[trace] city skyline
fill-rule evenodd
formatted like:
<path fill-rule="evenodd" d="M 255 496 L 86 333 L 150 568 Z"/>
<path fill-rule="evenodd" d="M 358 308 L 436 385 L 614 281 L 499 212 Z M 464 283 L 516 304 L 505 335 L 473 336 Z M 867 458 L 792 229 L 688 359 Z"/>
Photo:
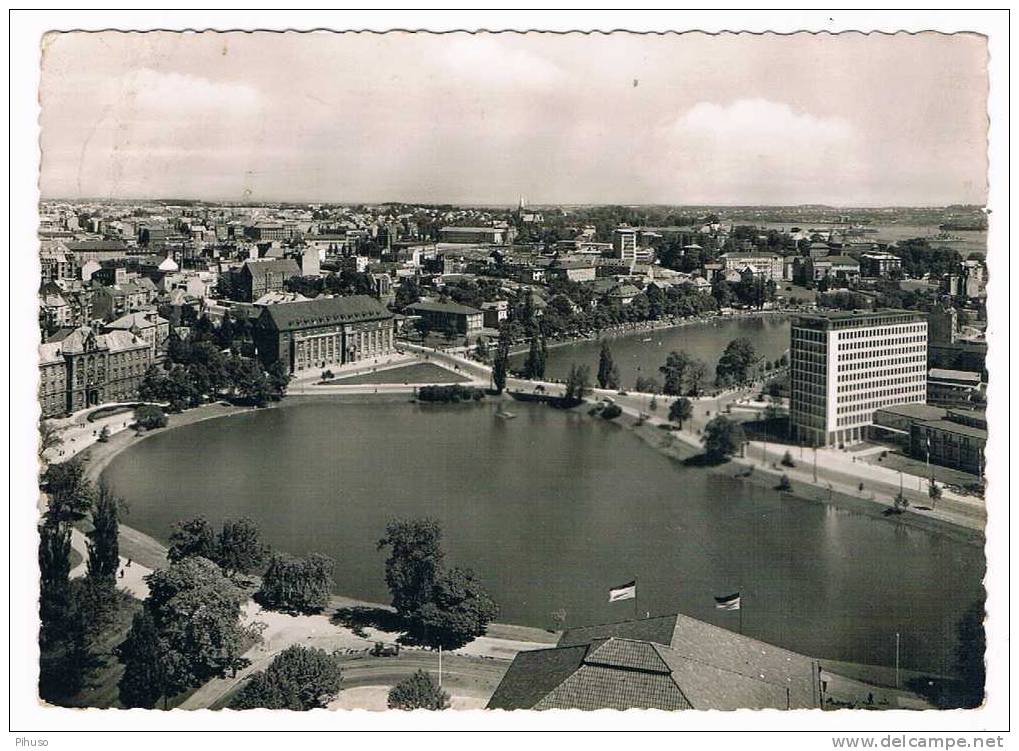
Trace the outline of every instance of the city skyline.
<path fill-rule="evenodd" d="M 636 35 L 321 34 L 65 34 L 44 40 L 41 94 L 42 198 L 181 198 L 212 201 L 364 203 L 393 202 L 504 206 L 523 195 L 531 204 L 933 206 L 986 202 L 986 47 L 980 35 Z M 87 70 L 73 64 L 78 58 L 95 61 Z"/>

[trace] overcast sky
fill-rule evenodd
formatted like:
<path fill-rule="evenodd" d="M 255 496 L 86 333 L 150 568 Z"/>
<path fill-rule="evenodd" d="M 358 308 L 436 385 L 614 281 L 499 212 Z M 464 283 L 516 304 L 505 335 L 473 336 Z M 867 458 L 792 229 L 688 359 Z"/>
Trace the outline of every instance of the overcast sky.
<path fill-rule="evenodd" d="M 509 204 L 524 196 L 532 203 L 589 203 L 919 205 L 986 202 L 986 45 L 976 35 L 711 35 L 323 34 L 109 33 L 49 35 L 44 42 L 41 100 L 42 197 L 185 197 L 217 200 L 396 201 Z"/>

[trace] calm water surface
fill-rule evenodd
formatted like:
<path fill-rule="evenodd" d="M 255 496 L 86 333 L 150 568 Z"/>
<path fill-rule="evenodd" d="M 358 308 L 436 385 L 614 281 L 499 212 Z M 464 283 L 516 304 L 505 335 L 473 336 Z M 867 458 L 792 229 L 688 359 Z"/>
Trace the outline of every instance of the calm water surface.
<path fill-rule="evenodd" d="M 201 513 L 218 525 L 223 519 L 247 515 L 258 521 L 272 546 L 298 554 L 319 551 L 337 559 L 336 591 L 376 601 L 387 601 L 382 554 L 374 548 L 388 517 L 430 515 L 442 521 L 449 562 L 471 566 L 478 572 L 502 608 L 500 621 L 548 627 L 552 610 L 565 607 L 570 625 L 632 617 L 633 602 L 607 604 L 607 588 L 638 578 L 639 611 L 660 614 L 677 610 L 735 630 L 737 614 L 715 611 L 711 596 L 743 591 L 746 633 L 819 657 L 892 664 L 896 631 L 902 632 L 902 665 L 937 670 L 949 663 L 957 614 L 982 596 L 983 550 L 945 536 L 758 489 L 671 462 L 619 426 L 537 405 L 513 404 L 517 420 L 496 419 L 496 405 L 342 404 L 323 400 L 203 422 L 148 438 L 114 459 L 104 476 L 130 503 L 129 523 L 165 542 L 172 522 Z"/>
<path fill-rule="evenodd" d="M 662 377 L 658 370 L 672 350 L 683 350 L 707 363 L 711 380 L 718 360 L 729 342 L 738 337 L 750 337 L 761 356 L 769 360 L 777 360 L 789 348 L 789 320 L 786 316 L 771 314 L 762 316 L 738 318 L 714 319 L 708 322 L 651 331 L 629 333 L 608 338 L 613 358 L 620 372 L 621 386 L 632 389 L 638 376 L 653 377 L 661 383 Z M 596 341 L 586 341 L 551 348 L 548 352 L 546 376 L 554 379 L 565 380 L 573 364 L 586 365 L 591 369 L 592 379 L 597 372 L 601 344 Z M 511 358 L 511 368 L 522 368 L 526 357 L 526 352 Z"/>

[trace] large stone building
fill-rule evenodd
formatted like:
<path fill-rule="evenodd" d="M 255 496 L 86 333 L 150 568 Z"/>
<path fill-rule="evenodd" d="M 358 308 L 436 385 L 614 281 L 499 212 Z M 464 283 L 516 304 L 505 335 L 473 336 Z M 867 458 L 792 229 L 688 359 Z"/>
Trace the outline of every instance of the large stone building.
<path fill-rule="evenodd" d="M 297 262 L 290 258 L 283 259 L 259 260 L 249 260 L 231 275 L 232 280 L 231 297 L 242 302 L 254 302 L 268 293 L 282 291 L 286 280 L 303 275 Z"/>
<path fill-rule="evenodd" d="M 150 344 L 129 331 L 116 331 L 98 335 L 88 326 L 67 331 L 58 339 L 44 343 L 40 348 L 40 380 L 39 399 L 43 417 L 50 417 L 76 411 L 107 402 L 131 401 L 138 399 L 138 389 L 147 370 L 153 361 L 153 350 Z"/>
<path fill-rule="evenodd" d="M 373 298 L 363 294 L 343 297 L 322 298 L 301 302 L 281 303 L 265 307 L 256 322 L 253 334 L 259 357 L 266 367 L 278 361 L 283 363 L 288 373 L 300 374 L 314 370 L 390 354 L 394 346 L 394 315 Z"/>
<path fill-rule="evenodd" d="M 775 253 L 767 252 L 751 251 L 747 252 L 730 252 L 722 254 L 719 258 L 723 264 L 724 271 L 735 271 L 741 273 L 748 268 L 752 270 L 755 277 L 759 277 L 767 281 L 781 281 L 783 274 L 783 257 Z"/>
<path fill-rule="evenodd" d="M 832 446 L 863 440 L 876 410 L 894 404 L 926 402 L 927 354 L 927 323 L 924 314 L 898 310 L 879 310 L 871 312 L 829 312 L 795 317 L 791 323 L 790 366 L 790 425 L 795 439 L 813 446 Z"/>

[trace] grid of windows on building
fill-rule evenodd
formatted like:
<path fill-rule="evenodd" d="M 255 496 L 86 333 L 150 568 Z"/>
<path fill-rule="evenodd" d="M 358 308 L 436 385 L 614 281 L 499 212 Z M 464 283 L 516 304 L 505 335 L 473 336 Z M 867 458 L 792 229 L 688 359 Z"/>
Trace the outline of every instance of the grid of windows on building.
<path fill-rule="evenodd" d="M 790 421 L 794 438 L 810 445 L 842 445 L 862 440 L 876 409 L 896 404 L 926 402 L 927 324 L 924 315 L 907 311 L 881 311 L 872 313 L 848 312 L 798 317 L 792 322 L 790 344 Z"/>

